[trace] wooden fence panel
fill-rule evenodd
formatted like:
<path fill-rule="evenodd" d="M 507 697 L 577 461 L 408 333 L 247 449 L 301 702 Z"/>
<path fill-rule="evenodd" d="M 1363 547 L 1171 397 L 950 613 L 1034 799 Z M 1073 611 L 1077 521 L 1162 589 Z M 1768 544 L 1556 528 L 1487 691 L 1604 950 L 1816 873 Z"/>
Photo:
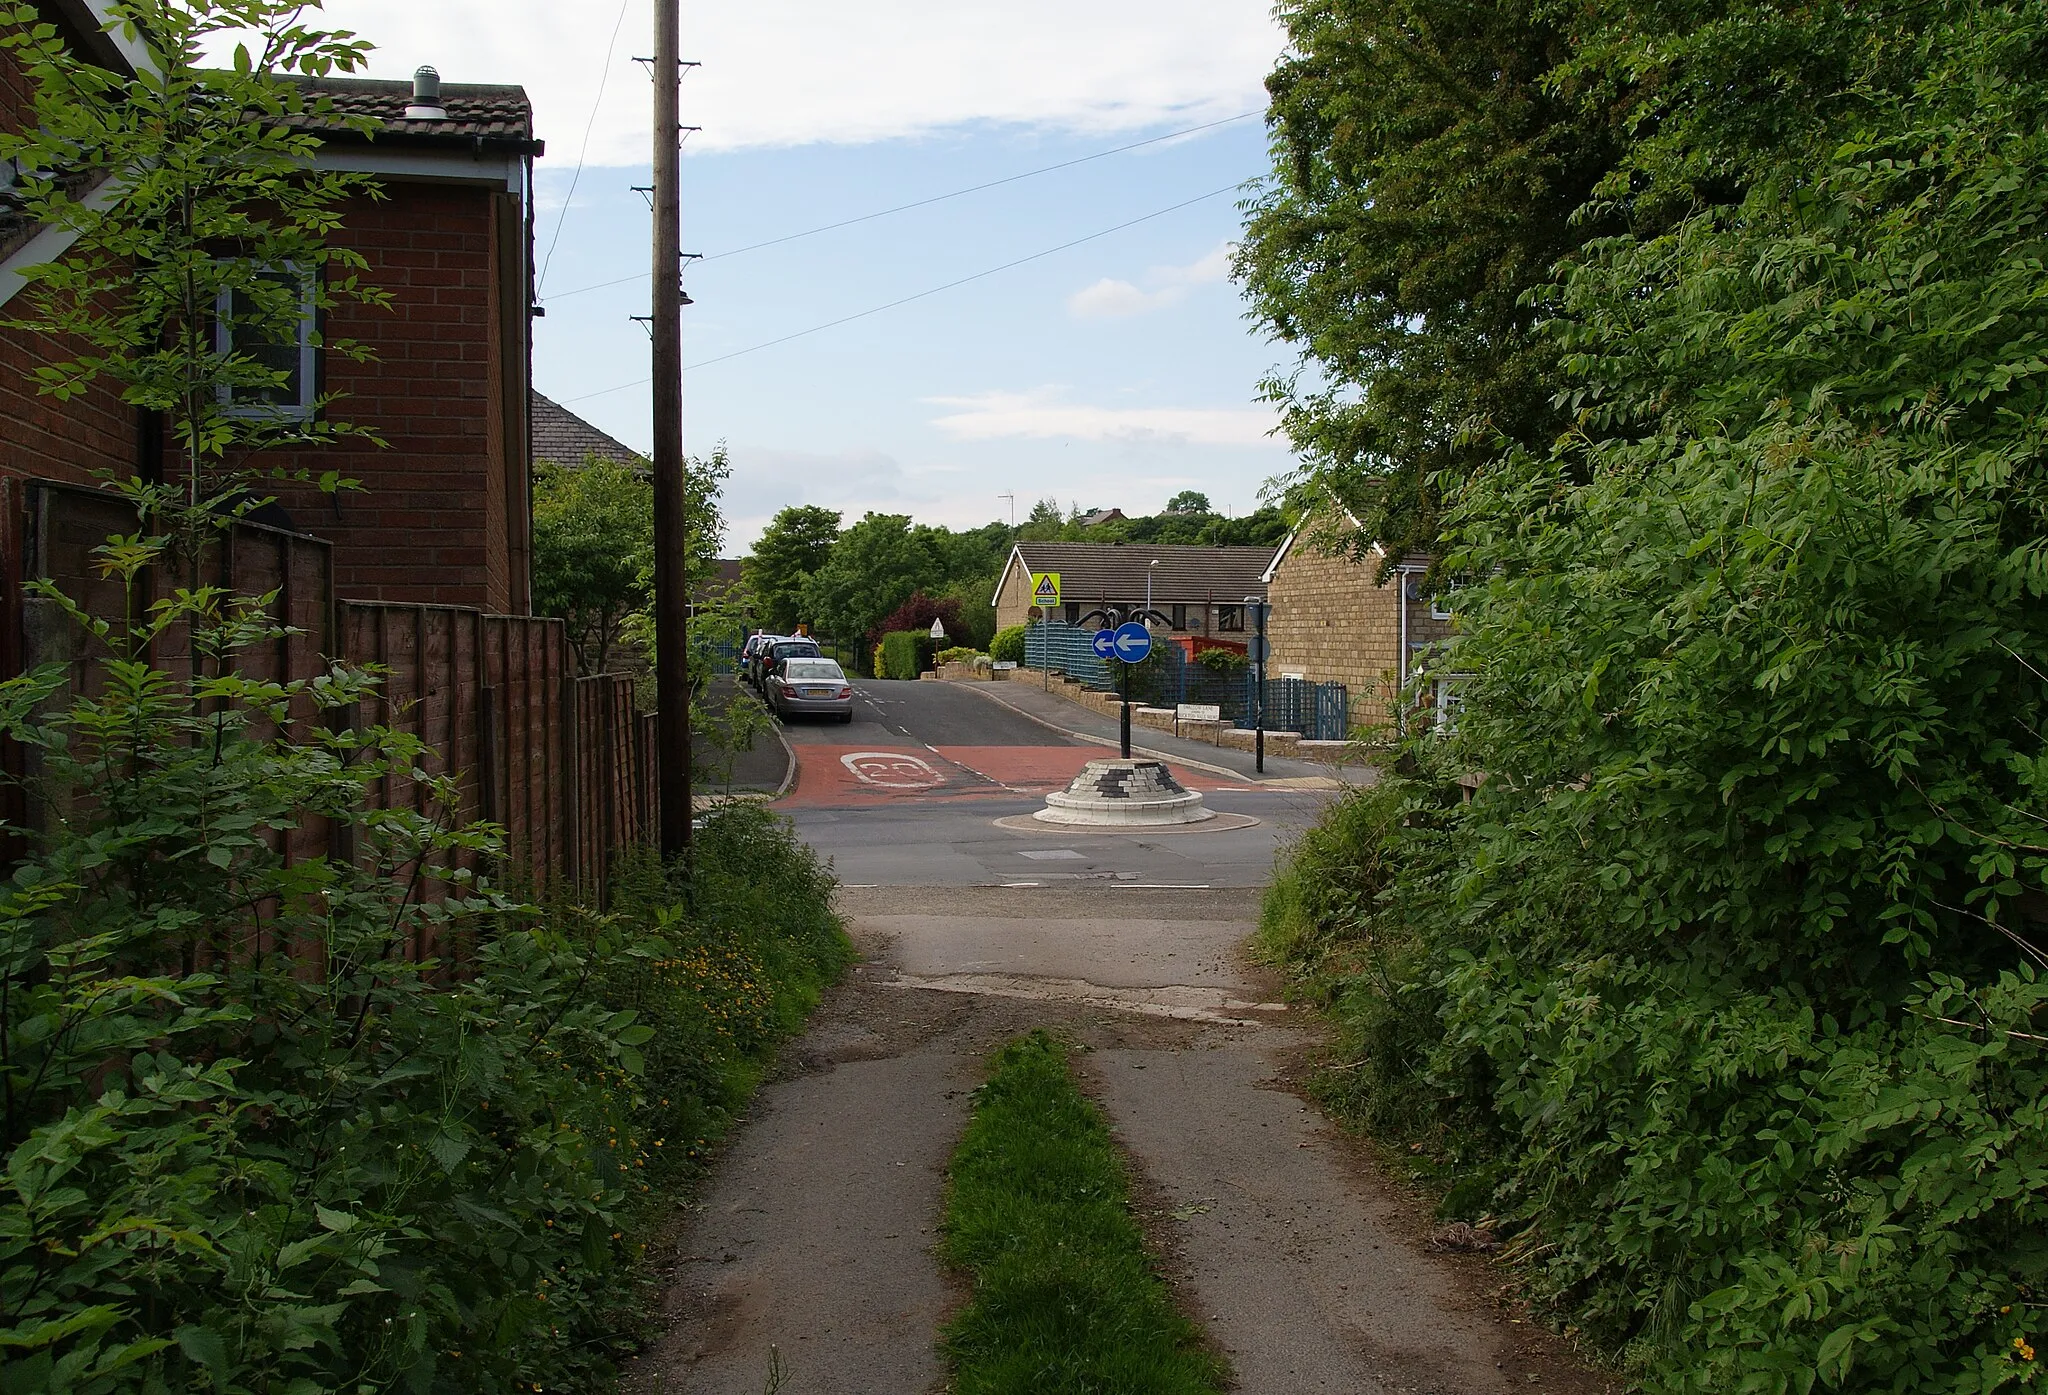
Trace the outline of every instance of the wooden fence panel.
<path fill-rule="evenodd" d="M 560 883 L 603 897 L 617 852 L 652 837 L 656 822 L 652 719 L 633 711 L 633 680 L 621 674 L 579 679 L 562 622 L 542 617 L 493 616 L 468 608 L 335 599 L 331 546 L 321 540 L 257 524 L 236 523 L 200 558 L 199 580 L 244 595 L 275 595 L 272 610 L 293 632 L 244 655 L 239 667 L 250 677 L 284 681 L 317 677 L 335 663 L 374 666 L 381 676 L 377 694 L 336 721 L 387 727 L 417 736 L 429 749 L 422 768 L 453 779 L 455 815 L 460 822 L 493 821 L 506 829 L 506 870 L 537 893 Z M 19 514 L 0 506 L 23 532 L 8 553 L 21 579 L 48 578 L 95 616 L 120 617 L 128 603 L 119 583 L 100 576 L 92 551 L 113 535 L 137 532 L 135 514 L 121 499 L 101 491 L 29 481 Z M 23 599 L 0 627 L 12 671 L 52 662 L 70 664 L 78 689 L 96 688 L 94 654 L 83 635 L 50 603 Z M 383 806 L 430 812 L 417 782 L 387 780 L 370 793 Z M 290 834 L 288 856 L 330 851 L 330 831 L 312 822 Z M 188 645 L 173 634 L 158 644 L 154 661 L 182 677 L 189 666 Z M 156 576 L 149 594 L 159 597 L 189 578 Z M 308 697 L 292 712 L 295 722 L 311 723 L 317 716 Z"/>

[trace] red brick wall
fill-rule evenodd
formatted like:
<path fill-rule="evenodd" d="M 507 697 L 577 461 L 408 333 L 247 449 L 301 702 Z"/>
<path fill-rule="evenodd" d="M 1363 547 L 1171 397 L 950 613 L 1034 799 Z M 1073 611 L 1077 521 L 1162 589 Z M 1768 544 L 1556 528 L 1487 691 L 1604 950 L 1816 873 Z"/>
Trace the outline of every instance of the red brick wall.
<path fill-rule="evenodd" d="M 495 299 L 497 266 L 492 195 L 486 190 L 391 182 L 382 201 L 352 202 L 334 242 L 360 251 L 370 264 L 364 280 L 392 293 L 390 310 L 344 304 L 328 314 L 327 336 L 355 340 L 375 351 L 375 361 L 358 365 L 328 354 L 324 369 L 326 389 L 345 394 L 330 415 L 377 430 L 387 447 L 346 444 L 301 454 L 275 453 L 265 459 L 284 468 L 334 469 L 361 481 L 362 489 L 331 498 L 311 489 L 278 491 L 296 527 L 336 543 L 336 593 L 354 599 L 464 605 L 502 612 L 513 602 L 505 559 L 504 493 L 506 470 Z"/>
<path fill-rule="evenodd" d="M 91 471 L 98 468 L 132 469 L 136 458 L 136 415 L 112 392 L 100 388 L 64 404 L 37 394 L 28 375 L 38 364 L 73 356 L 80 348 L 9 331 L 0 333 L 0 474 L 18 477 L 46 477 L 69 483 L 92 483 Z M 18 130 L 31 116 L 30 90 L 11 54 L 0 50 L 0 129 Z M 0 314 L 19 313 L 27 307 L 19 295 L 0 310 Z"/>

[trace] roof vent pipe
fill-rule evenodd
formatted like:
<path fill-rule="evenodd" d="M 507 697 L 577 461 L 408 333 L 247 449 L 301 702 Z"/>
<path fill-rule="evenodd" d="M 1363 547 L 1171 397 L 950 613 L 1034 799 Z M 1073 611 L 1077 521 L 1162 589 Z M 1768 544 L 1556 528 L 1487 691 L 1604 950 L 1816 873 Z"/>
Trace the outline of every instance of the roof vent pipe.
<path fill-rule="evenodd" d="M 414 73 L 412 102 L 404 110 L 404 120 L 447 120 L 447 113 L 442 104 L 440 76 L 434 67 L 423 65 Z"/>

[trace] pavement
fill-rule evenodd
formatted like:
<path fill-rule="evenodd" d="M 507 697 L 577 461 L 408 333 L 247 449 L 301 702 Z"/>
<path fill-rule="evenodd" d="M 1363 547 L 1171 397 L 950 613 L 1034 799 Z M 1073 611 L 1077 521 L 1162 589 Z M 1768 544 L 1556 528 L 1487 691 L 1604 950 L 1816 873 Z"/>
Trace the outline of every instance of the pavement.
<path fill-rule="evenodd" d="M 1369 766 L 1267 756 L 1263 773 L 1256 772 L 1254 753 L 1181 738 L 1163 730 L 1133 725 L 1132 745 L 1175 760 L 1223 769 L 1249 781 L 1300 783 L 1333 781 L 1344 784 L 1370 783 L 1373 772 Z M 1000 682 L 963 682 L 946 684 L 1005 706 L 1031 720 L 1059 730 L 1069 736 L 1117 745 L 1120 723 L 1027 680 L 1020 679 Z"/>
<path fill-rule="evenodd" d="M 729 753 L 715 752 L 707 755 L 706 762 L 722 766 L 729 757 L 730 768 L 721 769 L 709 783 L 712 791 L 775 794 L 789 784 L 794 758 L 772 721 L 768 728 L 758 731 L 747 746 Z M 729 704 L 739 702 L 758 705 L 758 700 L 731 674 L 719 674 L 711 680 L 703 702 L 715 721 L 721 719 Z"/>
<path fill-rule="evenodd" d="M 1238 950 L 1256 917 L 1256 889 L 1217 890 L 1139 908 L 1091 886 L 1031 889 L 879 887 L 840 894 L 864 961 L 831 993 L 731 1141 L 676 1238 L 665 1334 L 630 1372 L 628 1388 L 653 1395 L 751 1395 L 765 1388 L 850 1395 L 910 1395 L 947 1389 L 938 1333 L 966 1292 L 936 1255 L 947 1165 L 994 1047 L 1033 1027 L 1047 1027 L 1076 1045 L 1076 1072 L 1104 1109 L 1133 1167 L 1135 1209 L 1175 1295 L 1233 1366 L 1237 1389 L 1262 1395 L 1505 1395 L 1510 1389 L 1609 1395 L 1619 1386 L 1585 1368 L 1500 1291 L 1503 1277 L 1482 1256 L 1436 1252 L 1427 1201 L 1384 1173 L 1368 1148 L 1332 1127 L 1298 1092 L 1321 1039 L 1315 1022 L 1277 1004 L 1274 987 Z M 1203 1007 L 1178 1015 L 1142 1009 L 1170 999 Z"/>

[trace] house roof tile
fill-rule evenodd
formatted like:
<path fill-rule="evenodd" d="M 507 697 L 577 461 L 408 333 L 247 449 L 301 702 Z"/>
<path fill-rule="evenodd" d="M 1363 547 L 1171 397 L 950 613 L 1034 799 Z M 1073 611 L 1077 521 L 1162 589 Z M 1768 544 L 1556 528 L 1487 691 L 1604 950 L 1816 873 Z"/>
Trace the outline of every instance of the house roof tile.
<path fill-rule="evenodd" d="M 377 118 L 388 136 L 480 139 L 491 142 L 532 143 L 532 108 L 524 88 L 518 85 L 442 83 L 441 102 L 447 118 L 436 120 L 408 120 L 404 114 L 412 99 L 413 87 L 411 81 L 337 77 L 312 78 L 287 76 L 310 96 L 326 96 L 341 116 L 363 116 Z M 316 129 L 331 128 L 333 123 L 310 120 L 303 123 Z"/>
<path fill-rule="evenodd" d="M 1194 602 L 1232 603 L 1248 595 L 1263 596 L 1267 590 L 1263 575 L 1276 554 L 1276 547 L 1021 542 L 1016 545 L 1010 566 L 1021 562 L 1030 573 L 1059 572 L 1063 602 L 1126 604 L 1144 601 L 1149 573 L 1154 605 Z"/>
<path fill-rule="evenodd" d="M 530 393 L 531 456 L 535 462 L 546 461 L 565 466 L 579 466 L 590 456 L 631 466 L 644 467 L 647 463 L 644 457 L 537 391 Z"/>

